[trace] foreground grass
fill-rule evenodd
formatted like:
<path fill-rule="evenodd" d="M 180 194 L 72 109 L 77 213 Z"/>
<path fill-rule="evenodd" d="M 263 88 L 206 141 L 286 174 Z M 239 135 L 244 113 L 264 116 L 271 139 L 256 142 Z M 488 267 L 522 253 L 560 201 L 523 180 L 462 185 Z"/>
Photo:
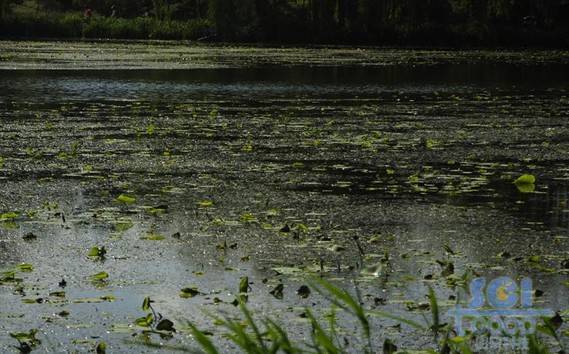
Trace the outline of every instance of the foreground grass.
<path fill-rule="evenodd" d="M 268 317 L 256 321 L 243 300 L 239 302 L 242 318 L 237 320 L 224 317 L 215 317 L 216 324 L 226 329 L 223 336 L 243 352 L 251 354 L 274 353 L 341 353 L 352 352 L 356 349 L 341 342 L 337 334 L 341 332 L 336 314 L 337 310 L 343 311 L 356 318 L 359 324 L 359 335 L 363 338 L 365 347 L 359 351 L 367 354 L 405 352 L 404 350 L 399 350 L 392 340 L 384 338 L 382 348 L 375 348 L 372 338 L 376 338 L 370 323 L 370 317 L 382 317 L 398 321 L 426 334 L 431 333 L 433 337 L 433 343 L 431 348 L 422 351 L 426 353 L 456 353 L 469 354 L 475 352 L 471 347 L 472 334 L 465 337 L 456 336 L 451 325 L 442 322 L 439 309 L 438 301 L 431 287 L 428 296 L 430 305 L 431 319 L 424 324 L 383 312 L 365 309 L 360 302 L 346 291 L 338 288 L 321 279 L 316 279 L 312 286 L 318 292 L 332 303 L 332 310 L 324 324 L 307 308 L 305 313 L 310 326 L 310 339 L 305 344 L 292 341 L 286 329 Z M 189 324 L 192 333 L 203 351 L 209 354 L 216 354 L 222 351 L 210 338 L 210 333 L 201 330 L 193 324 Z M 544 354 L 552 352 L 543 344 L 536 334 L 528 336 L 529 354 Z M 544 325 L 538 328 L 540 332 L 555 339 L 562 349 L 559 353 L 565 353 L 563 346 L 556 334 L 558 327 L 551 325 L 551 319 L 544 319 Z"/>
<path fill-rule="evenodd" d="M 305 317 L 308 321 L 309 329 L 308 341 L 303 342 L 294 340 L 285 327 L 268 317 L 258 318 L 251 313 L 246 304 L 248 297 L 248 277 L 243 277 L 239 286 L 239 294 L 233 303 L 240 308 L 241 317 L 235 319 L 220 315 L 213 315 L 215 325 L 223 330 L 219 339 L 228 341 L 234 352 L 236 347 L 240 352 L 251 354 L 279 353 L 298 354 L 336 354 L 352 352 L 359 352 L 367 354 L 378 353 L 390 354 L 395 353 L 407 353 L 406 349 L 401 351 L 390 338 L 384 338 L 380 349 L 374 338 L 380 338 L 381 333 L 374 333 L 370 320 L 373 316 L 394 320 L 411 327 L 425 335 L 432 335 L 433 340 L 430 348 L 425 348 L 421 351 L 413 350 L 414 353 L 445 354 L 453 353 L 470 354 L 475 352 L 470 345 L 474 337 L 471 333 L 463 337 L 456 335 L 451 324 L 443 323 L 437 298 L 433 289 L 429 288 L 428 298 L 431 318 L 425 320 L 424 324 L 380 311 L 368 310 L 362 306 L 356 289 L 356 297 L 322 279 L 315 279 L 311 287 L 332 304 L 331 310 L 326 316 L 326 320 L 322 321 L 309 309 L 305 308 Z M 173 322 L 163 316 L 153 308 L 151 299 L 147 296 L 142 303 L 142 310 L 147 314 L 135 321 L 137 327 L 144 328 L 145 345 L 158 348 L 162 347 L 151 342 L 149 336 L 155 334 L 163 338 L 171 338 L 176 332 Z M 187 326 L 202 351 L 208 354 L 217 354 L 228 350 L 225 345 L 223 350 L 211 339 L 212 333 L 200 329 L 188 321 Z M 553 318 L 543 318 L 543 324 L 537 326 L 538 332 L 557 342 L 559 348 L 555 352 L 561 354 L 566 352 L 557 332 L 563 323 L 558 315 Z M 29 353 L 36 347 L 41 346 L 41 342 L 36 336 L 37 330 L 33 329 L 29 332 L 9 333 L 20 344 L 14 347 L 23 353 Z M 357 320 L 359 326 L 351 339 L 360 338 L 362 345 L 358 346 L 341 339 L 337 333 L 345 333 L 348 327 L 343 327 L 342 318 L 336 315 L 341 311 Z M 544 354 L 553 353 L 552 349 L 542 342 L 535 332 L 528 336 L 528 354 Z M 107 344 L 99 341 L 94 349 L 97 354 L 107 353 Z M 180 347 L 176 350 L 196 352 L 188 348 Z"/>

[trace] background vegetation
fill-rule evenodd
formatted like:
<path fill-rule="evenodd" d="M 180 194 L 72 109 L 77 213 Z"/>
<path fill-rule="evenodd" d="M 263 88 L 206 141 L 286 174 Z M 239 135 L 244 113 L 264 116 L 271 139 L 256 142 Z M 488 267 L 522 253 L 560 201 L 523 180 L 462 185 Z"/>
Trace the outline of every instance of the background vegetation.
<path fill-rule="evenodd" d="M 565 47 L 569 45 L 569 0 L 312 0 L 143 0 L 139 1 L 121 0 L 0 0 L 0 34 L 4 37 L 53 37 L 199 39 L 207 40 L 300 43 L 352 43 L 396 45 L 444 45 L 448 46 L 473 45 L 525 45 Z M 82 12 L 88 6 L 93 9 L 93 18 L 85 19 Z"/>

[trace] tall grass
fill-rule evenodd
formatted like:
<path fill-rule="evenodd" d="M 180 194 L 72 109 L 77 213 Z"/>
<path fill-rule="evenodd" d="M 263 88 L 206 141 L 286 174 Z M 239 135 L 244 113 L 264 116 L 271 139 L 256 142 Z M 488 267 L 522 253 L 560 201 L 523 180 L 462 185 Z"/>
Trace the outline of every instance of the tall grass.
<path fill-rule="evenodd" d="M 302 353 L 331 354 L 351 352 L 359 349 L 347 346 L 339 340 L 337 334 L 340 330 L 336 313 L 337 308 L 356 318 L 359 324 L 359 331 L 365 342 L 365 348 L 358 350 L 365 353 L 395 353 L 397 349 L 396 345 L 388 338 L 383 338 L 383 348 L 375 348 L 372 339 L 374 335 L 370 320 L 373 316 L 392 319 L 407 325 L 419 331 L 423 334 L 431 333 L 434 338 L 433 347 L 424 352 L 446 354 L 451 353 L 470 354 L 474 352 L 469 345 L 471 337 L 460 337 L 456 336 L 450 324 L 443 323 L 437 298 L 433 289 L 429 288 L 428 296 L 430 305 L 431 317 L 425 324 L 414 321 L 385 312 L 365 309 L 358 299 L 341 289 L 322 279 L 315 279 L 311 287 L 332 303 L 332 310 L 326 323 L 317 318 L 309 308 L 304 311 L 308 321 L 310 336 L 307 342 L 303 343 L 291 340 L 286 329 L 269 318 L 254 320 L 252 315 L 245 303 L 240 300 L 239 305 L 243 319 L 234 319 L 215 317 L 215 322 L 227 331 L 221 335 L 244 353 L 252 354 L 273 353 L 288 353 L 293 354 Z M 201 349 L 208 354 L 218 354 L 220 350 L 211 338 L 209 333 L 199 329 L 190 322 L 189 327 Z M 549 353 L 549 349 L 538 339 L 537 335 L 533 335 L 528 338 L 530 354 L 542 354 Z M 548 334 L 557 339 L 553 327 L 553 334 Z"/>
<path fill-rule="evenodd" d="M 198 19 L 186 21 L 163 20 L 147 17 L 141 17 L 130 19 L 96 16 L 86 21 L 81 13 L 33 12 L 31 13 L 15 13 L 0 19 L 0 32 L 3 36 L 51 38 L 101 38 L 124 39 L 168 39 L 189 40 L 201 38 L 212 27 L 206 19 Z"/>

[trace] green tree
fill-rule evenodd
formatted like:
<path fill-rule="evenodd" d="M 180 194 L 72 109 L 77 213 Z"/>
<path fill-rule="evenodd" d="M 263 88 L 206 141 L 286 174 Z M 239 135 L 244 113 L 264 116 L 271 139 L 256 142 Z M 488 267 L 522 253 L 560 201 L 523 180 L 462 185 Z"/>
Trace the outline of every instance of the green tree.
<path fill-rule="evenodd" d="M 11 5 L 16 2 L 13 0 L 0 0 L 0 19 L 2 19 L 6 17 L 10 12 L 11 8 Z"/>
<path fill-rule="evenodd" d="M 235 37 L 235 33 L 237 29 L 236 24 L 234 20 L 235 19 L 236 9 L 233 0 L 209 0 L 208 7 L 209 16 L 212 21 L 215 25 L 218 34 L 226 38 L 231 39 Z"/>

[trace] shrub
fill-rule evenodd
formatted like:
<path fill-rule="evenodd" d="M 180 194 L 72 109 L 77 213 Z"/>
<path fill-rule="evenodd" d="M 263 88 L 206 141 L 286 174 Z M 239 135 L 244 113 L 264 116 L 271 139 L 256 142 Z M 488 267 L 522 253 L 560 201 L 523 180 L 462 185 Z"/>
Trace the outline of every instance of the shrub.
<path fill-rule="evenodd" d="M 201 38 L 211 26 L 208 20 L 173 21 L 162 20 L 146 17 L 140 17 L 131 19 L 96 16 L 86 21 L 81 13 L 69 13 L 43 12 L 38 13 L 14 14 L 3 19 L 0 23 L 0 32 L 7 36 L 30 37 L 88 38 L 137 39 L 181 39 L 188 40 Z"/>

